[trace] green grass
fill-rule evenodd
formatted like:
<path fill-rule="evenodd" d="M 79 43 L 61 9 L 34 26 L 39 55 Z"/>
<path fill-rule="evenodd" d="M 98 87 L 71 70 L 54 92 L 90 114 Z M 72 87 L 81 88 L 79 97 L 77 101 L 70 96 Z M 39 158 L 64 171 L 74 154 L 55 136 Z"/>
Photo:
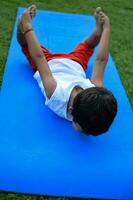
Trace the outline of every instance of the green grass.
<path fill-rule="evenodd" d="M 76 198 L 72 198 L 74 199 L 70 198 L 69 199 L 67 198 L 58 198 L 46 197 L 42 196 L 28 195 L 17 194 L 11 193 L 0 193 L 0 200 L 77 200 Z M 80 200 L 81 200 L 81 198 L 77 199 Z M 91 200 L 95 200 L 93 199 L 88 199 Z M 84 200 L 83 198 L 82 200 Z"/>
<path fill-rule="evenodd" d="M 20 0 L 15 0 L 9 1 L 1 0 L 0 13 L 0 44 L 1 48 L 0 49 L 0 82 L 1 82 L 7 55 L 10 42 L 11 35 L 13 28 L 16 13 L 18 6 L 26 7 L 30 4 L 35 3 L 39 9 L 55 10 L 57 11 L 77 13 L 88 14 L 93 14 L 94 10 L 97 6 L 101 6 L 107 13 L 110 17 L 111 24 L 112 30 L 110 46 L 110 50 L 112 54 L 118 69 L 121 79 L 126 90 L 131 103 L 133 106 L 133 68 L 132 64 L 133 52 L 133 22 L 132 24 L 133 16 L 133 7 L 132 0 L 74 0 L 41 0 L 37 1 L 33 0 L 32 1 L 28 0 L 18 1 Z"/>
<path fill-rule="evenodd" d="M 111 23 L 111 28 L 112 32 L 111 35 L 110 50 L 112 55 L 114 59 L 122 81 L 131 103 L 133 106 L 133 5 L 132 0 L 40 0 L 36 1 L 24 0 L 23 1 L 17 0 L 13 0 L 9 1 L 1 0 L 0 3 L 0 82 L 2 82 L 2 78 L 6 61 L 7 56 L 10 43 L 11 36 L 14 24 L 16 13 L 18 7 L 26 7 L 32 4 L 36 4 L 39 10 L 40 9 L 54 10 L 56 11 L 77 13 L 86 14 L 93 14 L 94 10 L 97 6 L 101 6 L 105 12 L 109 15 Z M 33 199 L 34 200 L 53 200 L 53 198 L 43 197 L 28 196 L 24 195 L 13 194 L 7 193 L 8 194 L 0 193 L 0 200 L 12 200 L 16 199 L 25 200 L 25 199 L 29 200 Z M 64 198 L 58 198 L 58 200 L 62 200 Z"/>
<path fill-rule="evenodd" d="M 52 197 L 54 198 L 50 197 L 39 196 L 31 195 L 26 195 L 11 193 L 0 193 L 0 200 L 77 200 L 77 198 L 62 198 L 64 197 L 60 198 L 58 198 Z M 78 200 L 83 200 L 85 199 L 78 198 Z M 89 200 L 96 200 L 94 199 L 90 199 L 92 198 L 88 199 Z M 86 198 L 85 200 L 87 200 Z"/>

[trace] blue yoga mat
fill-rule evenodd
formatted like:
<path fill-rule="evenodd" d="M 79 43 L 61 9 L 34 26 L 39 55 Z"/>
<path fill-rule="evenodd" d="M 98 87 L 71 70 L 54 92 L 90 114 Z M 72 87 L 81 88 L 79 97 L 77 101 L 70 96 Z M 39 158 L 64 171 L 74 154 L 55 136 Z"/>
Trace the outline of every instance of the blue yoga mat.
<path fill-rule="evenodd" d="M 133 124 L 133 113 L 128 99 L 121 82 L 114 63 L 110 55 L 104 77 L 105 86 L 109 89 L 112 90 L 118 100 L 119 109 L 118 114 L 113 124 L 107 134 L 96 137 L 88 137 L 73 130 L 71 123 L 57 116 L 44 105 L 45 100 L 36 82 L 33 78 L 33 73 L 16 40 L 16 22 L 12 38 L 4 74 L 3 83 L 0 98 L 0 190 L 24 193 L 49 195 L 54 196 L 83 197 L 107 198 L 122 199 L 133 198 Z M 35 30 L 40 43 L 48 48 L 52 51 L 57 52 L 61 51 L 68 52 L 72 50 L 77 44 L 88 36 L 94 28 L 95 22 L 93 16 L 78 15 L 44 11 L 39 11 L 33 22 L 33 26 Z M 88 78 L 91 74 L 95 53 L 89 63 L 87 74 Z M 23 7 L 18 10 L 17 18 L 23 12 Z"/>

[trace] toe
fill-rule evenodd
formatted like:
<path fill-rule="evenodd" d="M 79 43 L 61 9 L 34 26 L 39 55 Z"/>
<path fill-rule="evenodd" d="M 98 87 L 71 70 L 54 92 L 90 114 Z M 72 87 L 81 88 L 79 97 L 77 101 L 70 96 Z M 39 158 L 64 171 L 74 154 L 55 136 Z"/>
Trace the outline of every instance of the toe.
<path fill-rule="evenodd" d="M 30 10 L 36 10 L 36 6 L 35 5 L 31 5 L 30 8 Z"/>
<path fill-rule="evenodd" d="M 99 13 L 101 17 L 104 17 L 105 16 L 104 12 L 100 11 Z"/>
<path fill-rule="evenodd" d="M 103 10 L 101 8 L 101 7 L 97 7 L 96 10 L 97 14 L 98 13 Z"/>

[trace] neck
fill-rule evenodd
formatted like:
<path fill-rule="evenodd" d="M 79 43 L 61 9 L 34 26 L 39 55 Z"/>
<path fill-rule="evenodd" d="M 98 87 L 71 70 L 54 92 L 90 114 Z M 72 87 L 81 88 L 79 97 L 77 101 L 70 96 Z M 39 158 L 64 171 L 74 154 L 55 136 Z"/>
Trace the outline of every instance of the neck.
<path fill-rule="evenodd" d="M 71 93 L 68 104 L 67 110 L 69 114 L 71 114 L 73 107 L 73 103 L 76 96 L 83 90 L 80 86 L 75 86 L 77 87 L 74 87 Z"/>

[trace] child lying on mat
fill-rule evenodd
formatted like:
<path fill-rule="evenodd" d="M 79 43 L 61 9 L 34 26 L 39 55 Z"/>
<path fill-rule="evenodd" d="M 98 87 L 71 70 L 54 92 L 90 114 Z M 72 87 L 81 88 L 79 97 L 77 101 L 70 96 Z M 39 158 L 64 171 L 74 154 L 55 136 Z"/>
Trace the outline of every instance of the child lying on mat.
<path fill-rule="evenodd" d="M 101 8 L 97 8 L 94 15 L 95 15 L 96 25 L 95 29 L 91 36 L 81 43 L 70 53 L 52 53 L 48 51 L 45 47 L 40 46 L 38 41 L 32 28 L 31 21 L 32 17 L 34 17 L 36 13 L 36 7 L 33 5 L 26 10 L 22 14 L 19 19 L 18 25 L 17 36 L 18 41 L 21 46 L 23 51 L 30 63 L 35 73 L 34 76 L 38 83 L 40 88 L 46 99 L 45 104 L 53 111 L 58 115 L 68 120 L 72 121 L 73 126 L 76 130 L 81 131 L 87 134 L 90 134 L 95 136 L 104 133 L 108 130 L 114 119 L 116 115 L 117 111 L 117 102 L 115 98 L 111 92 L 104 88 L 102 82 L 104 70 L 108 59 L 110 27 L 109 18 L 102 12 Z M 94 64 L 92 75 L 90 80 L 86 78 L 85 71 L 87 68 L 87 64 L 90 58 L 93 53 L 94 49 L 99 43 L 99 48 L 97 54 Z"/>

